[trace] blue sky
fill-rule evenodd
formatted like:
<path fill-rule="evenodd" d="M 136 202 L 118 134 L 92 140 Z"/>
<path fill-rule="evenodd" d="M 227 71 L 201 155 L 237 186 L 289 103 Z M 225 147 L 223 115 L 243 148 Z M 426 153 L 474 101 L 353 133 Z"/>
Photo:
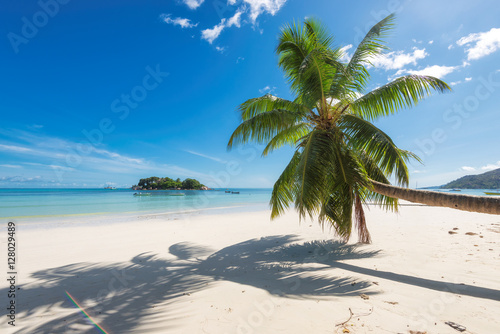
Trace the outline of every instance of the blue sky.
<path fill-rule="evenodd" d="M 348 56 L 372 25 L 391 12 L 397 12 L 397 25 L 388 41 L 391 51 L 384 57 L 373 61 L 371 89 L 403 74 L 420 73 L 438 76 L 453 86 L 453 93 L 429 97 L 417 107 L 377 121 L 377 125 L 393 137 L 399 147 L 416 152 L 425 162 L 411 164 L 411 186 L 440 185 L 466 174 L 475 174 L 500 167 L 500 8 L 496 1 L 429 1 L 425 0 L 351 1 L 320 0 L 316 1 L 281 0 L 74 1 L 69 0 L 11 1 L 1 0 L 0 78 L 0 187 L 100 187 L 108 183 L 125 188 L 148 176 L 194 177 L 211 187 L 271 187 L 291 157 L 292 148 L 285 148 L 265 158 L 260 157 L 262 147 L 250 145 L 227 152 L 227 140 L 239 122 L 236 107 L 247 99 L 269 93 L 286 98 L 292 98 L 274 53 L 279 29 L 283 24 L 313 16 L 322 20 L 336 37 L 335 44 L 344 47 Z"/>

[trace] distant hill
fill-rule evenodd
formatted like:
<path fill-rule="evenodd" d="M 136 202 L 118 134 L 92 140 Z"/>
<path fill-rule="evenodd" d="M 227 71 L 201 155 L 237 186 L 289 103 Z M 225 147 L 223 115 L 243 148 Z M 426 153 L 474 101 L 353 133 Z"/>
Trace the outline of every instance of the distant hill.
<path fill-rule="evenodd" d="M 457 188 L 462 189 L 500 189 L 500 168 L 498 169 L 481 174 L 477 175 L 469 175 L 462 177 L 447 184 L 440 187 L 443 189 Z"/>

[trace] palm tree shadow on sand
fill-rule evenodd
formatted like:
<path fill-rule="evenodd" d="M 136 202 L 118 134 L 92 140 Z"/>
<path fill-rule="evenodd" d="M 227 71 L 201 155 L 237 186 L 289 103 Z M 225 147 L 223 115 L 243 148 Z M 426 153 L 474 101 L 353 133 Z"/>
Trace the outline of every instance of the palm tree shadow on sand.
<path fill-rule="evenodd" d="M 137 255 L 128 262 L 104 264 L 79 263 L 37 272 L 32 275 L 39 283 L 35 286 L 26 286 L 20 291 L 18 312 L 19 326 L 24 318 L 52 314 L 58 310 L 59 315 L 56 319 L 44 322 L 42 317 L 35 327 L 19 329 L 16 333 L 95 333 L 99 331 L 77 310 L 66 291 L 109 333 L 133 333 L 135 328 L 146 321 L 150 332 L 164 332 L 177 327 L 192 311 L 181 302 L 191 294 L 210 288 L 216 281 L 229 281 L 259 288 L 284 298 L 316 299 L 324 297 L 358 295 L 372 284 L 355 277 L 333 277 L 324 270 L 339 268 L 363 274 L 394 280 L 438 290 L 449 291 L 449 283 L 440 282 L 384 272 L 372 272 L 368 269 L 340 262 L 376 256 L 380 252 L 360 250 L 357 245 L 349 245 L 333 241 L 299 242 L 299 237 L 294 235 L 281 235 L 249 240 L 227 247 L 215 252 L 206 247 L 186 242 L 171 245 L 167 258 L 145 253 Z M 459 293 L 474 295 L 492 295 L 492 291 L 481 291 L 469 289 L 487 289 L 461 285 Z"/>

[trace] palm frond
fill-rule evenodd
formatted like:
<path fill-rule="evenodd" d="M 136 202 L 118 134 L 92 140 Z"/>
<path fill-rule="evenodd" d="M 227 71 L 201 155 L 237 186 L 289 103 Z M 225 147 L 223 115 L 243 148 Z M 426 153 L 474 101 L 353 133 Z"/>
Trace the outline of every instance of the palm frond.
<path fill-rule="evenodd" d="M 390 14 L 374 25 L 367 33 L 354 52 L 352 57 L 349 62 L 348 69 L 355 69 L 358 67 L 368 63 L 374 57 L 379 56 L 383 51 L 388 50 L 388 48 L 384 40 L 390 31 L 394 26 L 395 14 Z"/>
<path fill-rule="evenodd" d="M 399 149 L 388 135 L 371 123 L 357 116 L 347 114 L 342 116 L 339 126 L 348 137 L 349 144 L 353 146 L 356 150 L 363 152 L 373 160 L 379 168 L 383 171 L 384 175 L 388 176 L 394 173 L 397 183 L 404 186 L 409 184 L 409 174 L 406 162 L 411 158 L 419 159 L 417 156 L 410 152 Z"/>
<path fill-rule="evenodd" d="M 297 186 L 296 177 L 297 167 L 300 161 L 300 152 L 296 151 L 289 163 L 273 186 L 272 196 L 270 201 L 271 209 L 271 220 L 281 215 L 288 208 L 290 203 L 293 202 L 295 194 L 297 190 Z"/>
<path fill-rule="evenodd" d="M 278 109 L 285 110 L 298 115 L 305 115 L 313 112 L 301 103 L 297 103 L 296 101 L 291 101 L 270 95 L 271 94 L 267 94 L 260 97 L 250 99 L 241 104 L 238 108 L 242 119 L 244 121 L 248 120 L 257 115 L 266 112 Z"/>
<path fill-rule="evenodd" d="M 309 133 L 311 129 L 309 125 L 305 123 L 299 123 L 279 132 L 275 137 L 271 139 L 263 151 L 262 156 L 266 156 L 273 151 L 285 145 L 295 146 L 298 142 L 301 139 Z"/>
<path fill-rule="evenodd" d="M 327 27 L 318 20 L 314 18 L 308 18 L 304 21 L 304 25 L 306 30 L 307 37 L 315 46 L 315 48 L 321 48 L 326 49 L 330 48 L 332 43 L 334 39 L 333 35 L 330 34 Z"/>
<path fill-rule="evenodd" d="M 295 125 L 299 119 L 296 114 L 287 110 L 279 109 L 272 110 L 260 113 L 247 120 L 243 121 L 234 131 L 229 140 L 228 145 L 229 151 L 235 144 L 244 144 L 250 141 L 267 144 L 270 141 L 279 133 Z"/>
<path fill-rule="evenodd" d="M 335 153 L 332 148 L 331 141 L 326 131 L 314 129 L 304 140 L 302 144 L 303 148 L 300 156 L 300 160 L 297 169 L 297 175 L 298 189 L 295 195 L 295 207 L 299 213 L 299 217 L 303 218 L 308 214 L 312 218 L 318 211 L 322 204 L 328 190 L 327 180 L 327 176 L 332 167 L 332 158 Z"/>
<path fill-rule="evenodd" d="M 345 242 L 349 240 L 352 230 L 352 213 L 354 200 L 352 187 L 345 183 L 340 182 L 332 189 L 329 196 L 323 201 L 319 215 L 318 220 L 323 227 L 327 224 L 334 228 L 336 234 Z"/>
<path fill-rule="evenodd" d="M 383 51 L 388 49 L 384 40 L 388 33 L 394 26 L 395 15 L 391 14 L 376 24 L 371 28 L 357 47 L 347 65 L 343 76 L 332 83 L 329 91 L 332 96 L 344 96 L 346 91 L 353 91 L 362 92 L 364 89 L 370 77 L 368 70 L 366 69 L 366 65 L 370 64 L 370 60 L 380 55 Z"/>
<path fill-rule="evenodd" d="M 364 95 L 352 103 L 350 107 L 354 113 L 368 120 L 372 121 L 382 116 L 393 114 L 402 109 L 411 107 L 417 105 L 419 101 L 423 99 L 434 91 L 441 93 L 452 89 L 446 83 L 439 79 L 430 76 L 408 75 L 399 78 Z"/>

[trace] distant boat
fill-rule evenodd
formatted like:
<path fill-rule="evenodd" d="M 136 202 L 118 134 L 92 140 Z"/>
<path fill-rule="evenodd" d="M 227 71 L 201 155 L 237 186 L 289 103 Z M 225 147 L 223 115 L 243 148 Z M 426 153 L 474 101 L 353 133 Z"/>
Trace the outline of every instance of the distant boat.
<path fill-rule="evenodd" d="M 135 193 L 132 195 L 137 196 L 151 196 L 151 193 Z"/>
<path fill-rule="evenodd" d="M 225 191 L 225 193 L 231 193 L 231 191 Z"/>
<path fill-rule="evenodd" d="M 454 189 L 449 190 L 451 191 L 453 191 L 458 192 L 462 190 L 460 189 L 459 189 L 454 188 Z"/>
<path fill-rule="evenodd" d="M 239 194 L 241 192 L 230 192 L 233 194 Z"/>
<path fill-rule="evenodd" d="M 105 186 L 107 187 L 104 187 L 104 189 L 111 190 L 116 190 L 116 187 L 109 186 Z"/>
<path fill-rule="evenodd" d="M 500 196 L 500 192 L 484 192 L 484 194 L 489 195 L 495 195 Z"/>

